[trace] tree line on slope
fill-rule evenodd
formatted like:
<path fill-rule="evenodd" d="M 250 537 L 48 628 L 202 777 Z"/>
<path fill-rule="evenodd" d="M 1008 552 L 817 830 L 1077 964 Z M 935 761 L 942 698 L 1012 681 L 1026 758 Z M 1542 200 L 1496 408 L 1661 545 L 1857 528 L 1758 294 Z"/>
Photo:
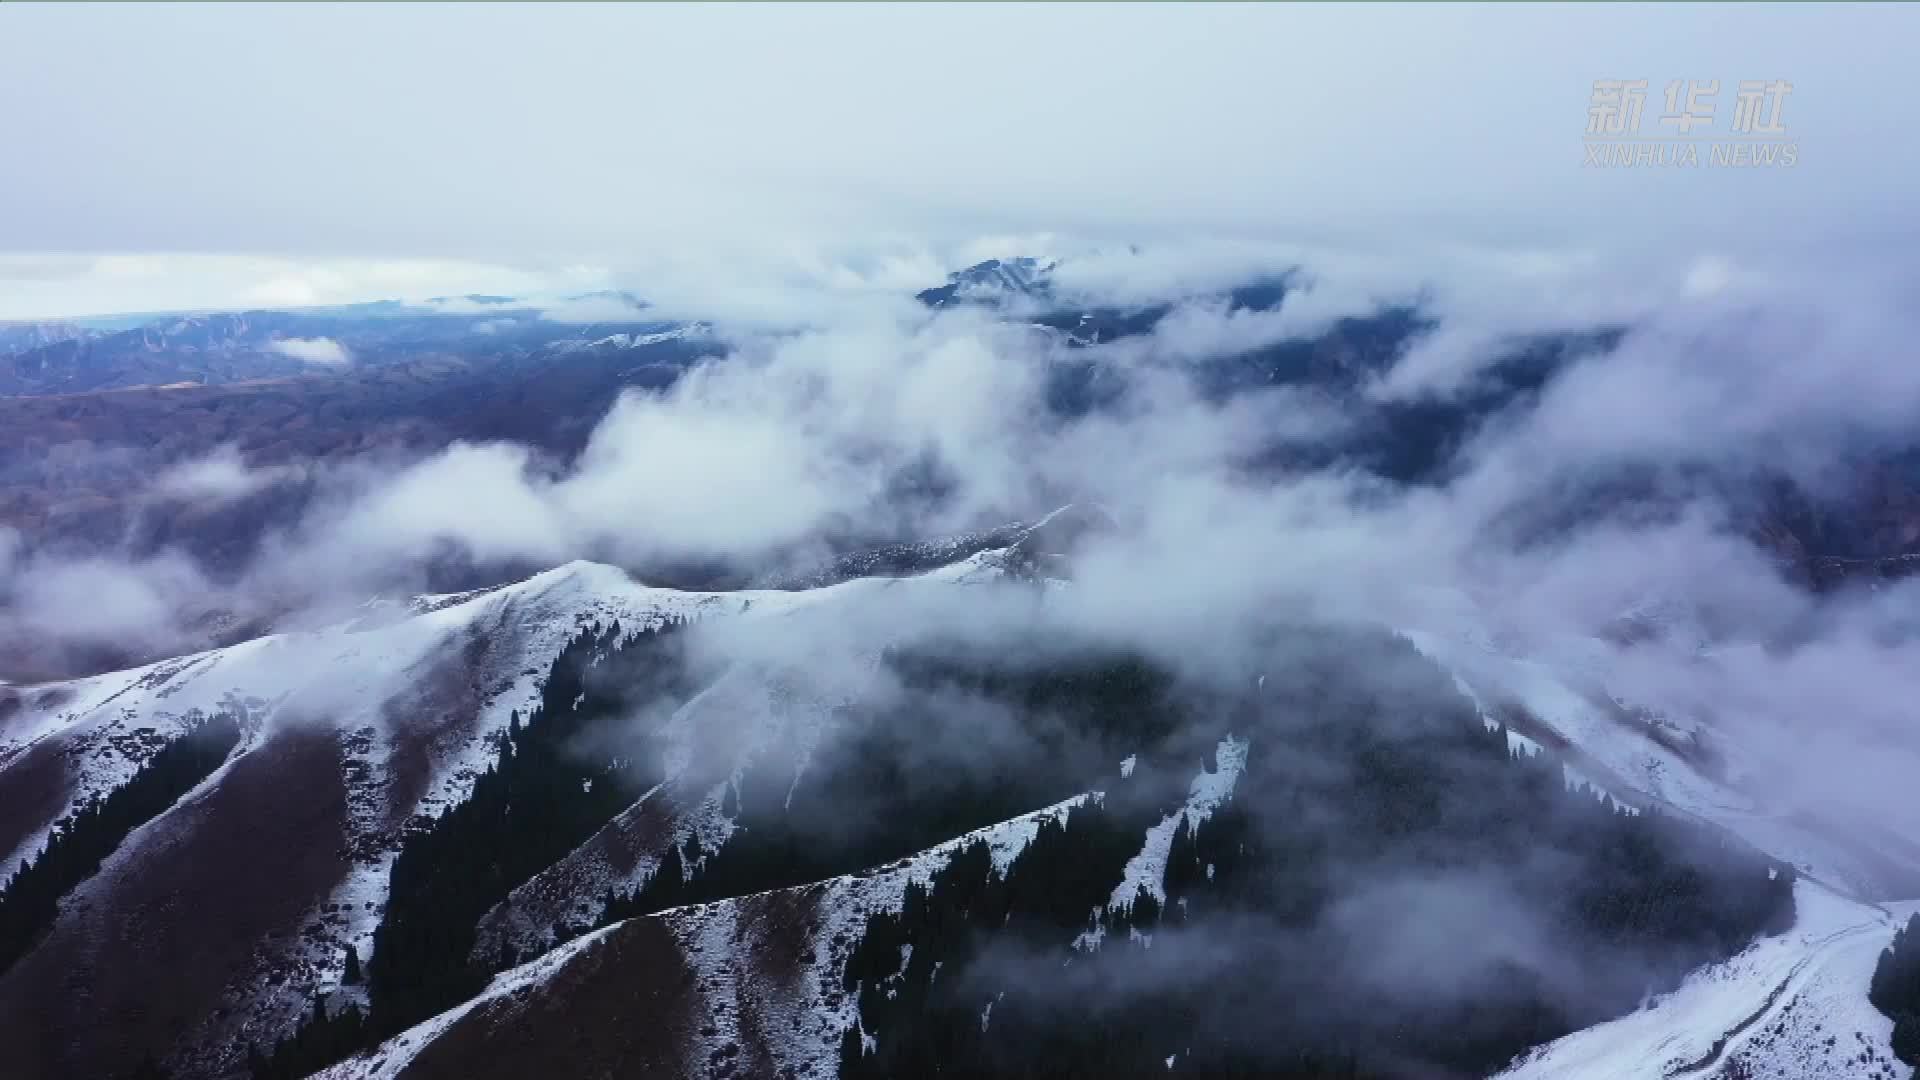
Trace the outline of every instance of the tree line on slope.
<path fill-rule="evenodd" d="M 1171 735 L 1176 719 L 1169 676 L 1133 654 L 1091 651 L 1033 663 L 1034 649 L 982 652 L 950 642 L 889 649 L 884 660 L 906 691 L 897 698 L 849 710 L 831 747 L 802 773 L 796 746 L 779 745 L 745 769 L 725 808 L 738 827 L 719 852 L 698 853 L 691 843 L 670 846 L 660 866 L 640 889 L 607 898 L 597 922 L 553 927 L 551 944 L 625 918 L 710 899 L 788 886 L 865 869 L 1087 790 L 1086 760 L 1118 761 L 1118 748 Z M 248 1056 L 253 1080 L 293 1080 L 325 1067 L 478 993 L 491 975 L 521 959 L 510 955 L 479 965 L 473 955 L 478 921 L 508 892 L 575 847 L 661 778 L 657 745 L 623 759 L 603 759 L 575 752 L 600 726 L 658 698 L 681 698 L 695 687 L 678 650 L 679 623 L 623 637 L 618 625 L 581 634 L 556 658 L 530 720 L 512 726 L 496 762 L 462 801 L 404 843 L 391 875 L 390 894 L 368 967 L 369 1013 L 317 1003 L 296 1031 L 273 1049 Z M 962 783 L 934 792 L 902 775 L 906 746 L 929 721 L 925 707 L 935 700 L 993 703 L 1040 748 L 1024 765 L 998 761 L 983 784 Z M 1073 740 L 1092 731 L 1112 746 L 1093 753 Z M 1152 822 L 1137 807 L 1125 831 L 1136 837 Z M 829 820 L 859 826 L 844 835 L 826 835 Z"/>
<path fill-rule="evenodd" d="M 210 716 L 189 713 L 184 733 L 170 740 L 136 770 L 126 782 L 103 797 L 93 799 L 57 823 L 38 856 L 27 858 L 0 890 L 0 973 L 25 955 L 55 921 L 60 899 L 94 874 L 130 833 L 166 811 L 220 766 L 240 740 L 240 725 L 231 714 L 223 712 Z"/>
<path fill-rule="evenodd" d="M 817 881 L 898 860 L 970 832 L 1082 794 L 1129 751 L 1139 755 L 1172 735 L 1182 714 L 1171 677 L 1136 654 L 1096 650 L 1059 654 L 1035 664 L 1025 648 L 991 656 L 948 641 L 891 647 L 882 657 L 900 692 L 846 710 L 833 730 L 805 755 L 796 743 L 778 744 L 761 752 L 727 793 L 723 807 L 736 827 L 719 849 L 702 853 L 690 842 L 668 848 L 660 867 L 638 889 L 609 898 L 597 926 L 666 909 Z M 943 724 L 950 733 L 974 722 L 1004 725 L 1000 738 L 1016 751 L 966 763 L 957 755 L 926 750 Z M 1126 800 L 1126 811 L 1142 832 L 1157 818 L 1143 813 L 1158 808 L 1145 796 Z M 1134 787 L 1146 788 L 1152 766 L 1144 766 Z"/>
<path fill-rule="evenodd" d="M 496 763 L 477 779 L 469 796 L 405 840 L 391 870 L 388 903 L 374 934 L 368 986 L 375 1027 L 395 1032 L 477 992 L 492 973 L 469 964 L 478 920 L 513 889 L 577 846 L 660 779 L 661 765 L 647 737 L 631 740 L 619 747 L 628 757 L 588 746 L 601 725 L 623 717 L 627 691 L 645 695 L 675 667 L 664 656 L 673 647 L 679 624 L 671 623 L 624 636 L 618 625 L 577 636 L 554 661 L 535 710 L 524 724 L 513 714 Z M 615 663 L 622 668 L 622 678 L 610 678 Z"/>
<path fill-rule="evenodd" d="M 1887 949 L 1883 950 L 1871 978 L 1869 1000 L 1881 1012 L 1893 1021 L 1892 1051 L 1901 1061 L 1910 1065 L 1920 1065 L 1920 914 L 1916 914 L 1896 933 Z"/>
<path fill-rule="evenodd" d="M 550 666 L 539 701 L 524 722 L 513 712 L 493 763 L 476 781 L 468 796 L 404 840 L 390 873 L 389 893 L 365 972 L 369 1007 L 364 1017 L 355 1005 L 333 1010 L 322 997 L 296 1031 L 271 1049 L 252 1048 L 248 1067 L 255 1080 L 288 1080 L 309 1075 L 474 995 L 515 957 L 477 962 L 473 955 L 479 920 L 513 890 L 585 841 L 663 777 L 657 733 L 615 730 L 645 706 L 691 692 L 682 655 L 684 619 L 668 619 L 628 633 L 618 623 L 586 629 L 570 640 Z"/>
<path fill-rule="evenodd" d="M 245 1068 L 253 1080 L 295 1080 L 306 1077 L 374 1043 L 366 1012 L 355 1003 L 336 1010 L 330 1008 L 326 996 L 315 995 L 311 1008 L 294 1033 L 264 1053 L 256 1046 L 248 1046 Z"/>

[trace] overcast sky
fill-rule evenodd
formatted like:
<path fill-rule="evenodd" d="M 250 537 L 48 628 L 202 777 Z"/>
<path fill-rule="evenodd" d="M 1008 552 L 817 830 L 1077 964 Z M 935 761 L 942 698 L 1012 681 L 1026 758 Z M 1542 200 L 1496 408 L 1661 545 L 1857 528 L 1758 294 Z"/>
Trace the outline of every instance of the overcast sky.
<path fill-rule="evenodd" d="M 451 291 L 594 287 L 676 251 L 774 256 L 805 264 L 875 250 L 957 256 L 970 238 L 1044 233 L 1096 243 L 1210 233 L 1378 247 L 1448 244 L 1566 252 L 1606 249 L 1841 258 L 1914 248 L 1920 156 L 1911 133 L 1911 45 L 1920 38 L 1920 10 L 1903 6 L 1736 7 L 1032 6 L 283 5 L 3 5 L 0 9 L 0 316 L 241 303 L 284 304 Z M 1648 79 L 1644 132 L 1659 135 L 1667 80 L 1719 79 L 1715 133 L 1726 133 L 1738 81 L 1787 79 L 1782 121 L 1799 150 L 1793 169 L 1586 169 L 1581 148 L 1595 79 Z"/>

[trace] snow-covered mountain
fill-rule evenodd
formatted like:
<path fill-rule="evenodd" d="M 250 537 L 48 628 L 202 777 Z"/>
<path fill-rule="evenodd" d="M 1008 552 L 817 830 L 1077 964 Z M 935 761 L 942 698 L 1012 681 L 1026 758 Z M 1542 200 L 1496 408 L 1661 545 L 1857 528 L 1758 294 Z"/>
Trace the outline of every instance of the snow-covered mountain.
<path fill-rule="evenodd" d="M 1298 1075 L 1448 1076 L 1739 1075 L 1899 1077 L 1886 1020 L 1865 1001 L 1872 964 L 1920 887 L 1920 844 L 1768 787 L 1781 755 L 1712 705 L 1742 661 L 1686 607 L 1649 602 L 1620 613 L 1608 640 L 1516 631 L 1471 597 L 1443 595 L 1392 627 L 1205 627 L 1187 649 L 1232 656 L 1195 685 L 1108 641 L 1084 642 L 1040 618 L 981 656 L 969 627 L 1073 596 L 1075 538 L 1115 524 L 1079 507 L 1029 524 L 829 555 L 818 569 L 750 577 L 758 589 L 695 591 L 646 586 L 614 567 L 578 561 L 493 589 L 369 605 L 348 620 L 81 679 L 0 687 L 0 858 L 32 901 L 0 901 L 0 1039 L 23 1077 L 121 1076 L 151 1055 L 176 1077 L 638 1075 L 915 1076 L 948 1053 L 960 1072 L 1047 1069 L 1070 1075 L 1219 1075 L 1298 1051 Z M 420 311 L 184 316 L 26 351 L 11 360 L 39 388 L 147 379 L 147 359 L 239 379 L 282 341 L 326 339 L 348 351 L 478 349 L 542 386 L 668 387 L 712 336 L 703 324 L 559 325 L 495 297 L 460 297 Z M 1210 400 L 1297 386 L 1348 404 L 1354 421 L 1333 444 L 1248 446 L 1249 468 L 1267 475 L 1331 463 L 1411 486 L 1434 482 L 1475 429 L 1622 335 L 1612 328 L 1524 341 L 1461 401 L 1379 403 L 1364 390 L 1432 325 L 1418 310 L 1338 319 L 1325 333 L 1175 365 Z M 1047 408 L 1061 421 L 1124 409 L 1146 358 L 1102 346 L 1152 334 L 1176 303 L 1089 309 L 1056 298 L 1047 260 L 983 262 L 919 297 L 930 308 L 975 304 L 1051 338 Z M 1647 636 L 1690 656 L 1684 679 L 1650 678 L 1619 643 Z M 1290 288 L 1283 277 L 1208 300 L 1227 313 L 1273 311 Z M 221 722 L 238 734 L 199 773 L 188 750 Z M 1825 549 L 1880 552 L 1904 535 L 1895 499 L 1873 542 Z M 1407 1002 L 1408 956 L 1447 974 Z M 596 408 L 514 409 L 501 411 L 586 420 Z M 1240 670 L 1247 636 L 1279 659 Z M 1342 682 L 1353 666 L 1390 675 L 1358 689 Z M 1580 497 L 1570 514 L 1602 515 L 1611 503 Z M 1785 536 L 1845 537 L 1823 521 Z M 502 397 L 480 379 L 459 404 Z"/>
<path fill-rule="evenodd" d="M 1023 610 L 1071 594 L 1076 539 L 1116 527 L 1104 513 L 1080 506 L 1028 523 L 853 552 L 731 592 L 651 588 L 612 567 L 581 561 L 480 591 L 370 604 L 350 619 L 87 678 L 0 687 L 0 859 L 41 901 L 0 903 L 0 1035 L 22 1076 L 122 1075 L 149 1055 L 180 1077 L 587 1075 L 917 1076 L 936 1045 L 966 1068 L 1077 1061 L 1094 1075 L 1211 1074 L 1271 1057 L 1242 1019 L 1191 1014 L 1193 987 L 1133 984 L 1230 926 L 1239 958 L 1222 964 L 1223 996 L 1299 1016 L 1261 1034 L 1305 1055 L 1299 1075 L 1484 1075 L 1526 1049 L 1515 1075 L 1897 1076 L 1885 1020 L 1865 1002 L 1867 972 L 1920 884 L 1920 844 L 1767 790 L 1768 756 L 1696 692 L 1739 668 L 1687 608 L 1650 602 L 1621 613 L 1610 640 L 1517 633 L 1469 597 L 1445 595 L 1389 629 L 1270 627 L 1276 665 L 1179 685 L 1134 655 L 1063 658 L 1058 626 L 1004 645 L 1017 662 L 970 653 L 961 595 Z M 1476 426 L 1621 335 L 1606 330 L 1520 343 L 1476 398 L 1444 405 L 1371 403 L 1362 390 L 1431 325 L 1415 310 L 1393 309 L 1338 321 L 1328 332 L 1181 366 L 1210 399 L 1290 385 L 1351 399 L 1357 420 L 1342 446 L 1248 448 L 1266 470 L 1339 461 L 1406 484 L 1429 481 Z M 182 316 L 64 346 L 227 365 L 289 338 L 436 350 L 445 334 L 496 352 L 547 385 L 608 371 L 618 386 L 669 386 L 711 335 L 705 324 L 552 325 L 500 297 L 460 297 L 420 311 Z M 979 304 L 1055 339 L 1047 405 L 1064 419 L 1124 403 L 1133 369 L 1099 346 L 1150 333 L 1175 305 L 1086 309 L 1056 302 L 1046 260 L 980 263 L 919 297 L 929 308 Z M 1389 1030 L 1403 1005 L 1352 959 L 1419 955 L 1420 942 L 1360 946 L 1395 925 L 1367 904 L 1460 905 L 1462 892 L 1515 926 L 1462 930 L 1498 948 L 1442 957 L 1468 966 L 1437 1007 Z M 1638 637 L 1690 643 L 1694 682 L 1645 679 L 1618 644 Z M 1322 983 L 1233 984 L 1276 938 Z M 1227 312 L 1272 311 L 1288 294 L 1284 277 L 1210 299 Z M 199 773 L 177 764 L 212 725 L 231 722 L 237 740 Z M 1042 1022 L 1063 1000 L 1099 1003 L 1071 1025 L 1092 1043 L 1059 1042 Z M 1351 664 L 1388 671 L 1401 698 L 1340 684 Z M 996 909 L 1019 934 L 937 928 Z M 1064 974 L 1065 986 L 981 969 L 982 958 Z M 1334 867 L 1322 882 L 1276 884 L 1292 864 Z M 1346 1017 L 1312 1015 L 1313 1001 L 1345 1001 Z M 1620 882 L 1621 848 L 1649 861 Z M 1313 822 L 1253 843 L 1276 820 Z M 1243 641 L 1189 645 L 1237 655 Z"/>
<path fill-rule="evenodd" d="M 339 985 L 343 947 L 364 948 L 380 912 L 385 876 L 403 829 L 461 800 L 490 761 L 514 711 L 530 712 L 550 665 L 573 636 L 595 624 L 638 628 L 675 618 L 766 619 L 892 587 L 945 588 L 999 572 L 982 559 L 963 561 L 917 579 L 860 579 L 812 591 L 687 592 L 642 586 L 611 566 L 575 562 L 504 588 L 368 608 L 359 618 L 320 631 L 278 635 L 125 671 L 68 682 L 0 687 L 0 840 L 9 869 L 40 852 L 56 823 L 127 782 L 158 749 L 204 715 L 228 710 L 242 717 L 243 739 L 230 760 L 178 803 L 131 835 L 94 877 L 64 902 L 60 918 L 34 952 L 0 978 L 1 1011 L 41 1030 L 15 1041 L 31 1075 L 88 1075 L 170 1024 L 190 1026 L 190 1072 L 213 1075 L 236 1064 L 241 1041 L 271 1043 L 297 1023 L 313 991 Z M 55 970 L 99 982 L 86 1000 L 49 997 L 40 990 Z M 154 933 L 135 933 L 122 921 L 183 903 L 191 914 Z M 123 1037 L 64 1047 L 56 1033 L 109 1023 Z M 170 1000 L 167 1018 L 151 1012 L 156 992 Z M 219 949 L 202 939 L 223 926 Z M 246 891 L 228 887 L 234 879 L 256 882 Z"/>
<path fill-rule="evenodd" d="M 939 308 L 962 304 L 983 304 L 991 306 L 1003 306 L 1020 299 L 1043 300 L 1050 292 L 1049 275 L 1057 264 L 1057 260 L 1023 256 L 1006 259 L 989 259 L 949 274 L 946 284 L 921 291 L 916 297 L 929 307 Z"/>
<path fill-rule="evenodd" d="M 576 562 L 505 587 L 368 608 L 352 621 L 72 682 L 0 689 L 0 794 L 7 865 L 39 850 L 57 821 L 122 786 L 199 715 L 223 711 L 241 719 L 242 740 L 222 766 L 134 831 L 66 898 L 35 948 L 0 977 L 0 1031 L 22 1076 L 115 1075 L 150 1051 L 183 1076 L 244 1076 L 246 1056 L 299 1031 L 317 992 L 337 1011 L 368 996 L 346 978 L 345 949 L 378 966 L 372 947 L 404 838 L 472 795 L 512 729 L 535 710 L 581 631 L 618 624 L 627 633 L 685 618 L 762 633 L 831 625 L 876 602 L 923 604 L 962 588 L 1072 589 L 1040 578 L 1018 528 L 1007 542 L 908 578 L 859 577 L 804 591 L 689 592 L 645 587 L 611 567 Z M 474 953 L 491 967 L 523 957 L 468 999 L 328 1071 L 327 1076 L 522 1076 L 539 1060 L 569 1076 L 615 1066 L 661 1075 L 837 1076 L 847 1046 L 873 1038 L 848 972 L 868 932 L 980 841 L 1004 875 L 1036 836 L 1164 777 L 1172 800 L 1139 819 L 1077 949 L 1112 952 L 1152 937 L 1123 927 L 1135 895 L 1171 903 L 1170 850 L 1235 793 L 1247 755 L 1244 736 L 1226 736 L 1188 768 L 1114 756 L 1098 786 L 869 869 L 747 895 L 726 895 L 600 926 L 673 863 L 675 881 L 737 841 L 756 756 L 778 743 L 806 748 L 862 704 L 878 653 L 851 662 L 832 635 L 817 642 L 818 659 L 779 668 L 733 663 L 713 670 L 660 727 L 665 776 L 487 911 L 475 928 Z M 1789 1077 L 1905 1075 L 1887 1051 L 1887 1023 L 1865 1003 L 1865 980 L 1896 919 L 1874 899 L 1891 895 L 1920 862 L 1769 813 L 1763 799 L 1687 750 L 1711 724 L 1609 696 L 1606 670 L 1576 644 L 1503 641 L 1465 607 L 1404 633 L 1516 747 L 1544 745 L 1563 753 L 1561 768 L 1622 804 L 1699 816 L 1799 868 L 1793 928 L 1740 950 L 1630 1015 L 1552 1042 L 1515 1067 L 1519 1076 L 1705 1075 L 1731 1061 Z"/>

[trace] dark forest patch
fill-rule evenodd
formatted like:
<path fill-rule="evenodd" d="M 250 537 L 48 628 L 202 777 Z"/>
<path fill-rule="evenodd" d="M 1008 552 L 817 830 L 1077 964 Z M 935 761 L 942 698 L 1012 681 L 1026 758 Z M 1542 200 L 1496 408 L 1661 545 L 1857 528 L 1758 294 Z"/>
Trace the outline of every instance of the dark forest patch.
<path fill-rule="evenodd" d="M 1893 1020 L 1892 1047 L 1895 1056 L 1909 1065 L 1920 1065 L 1920 915 L 1915 915 L 1896 933 L 1888 948 L 1882 952 L 1871 979 L 1869 999 L 1878 1010 Z"/>

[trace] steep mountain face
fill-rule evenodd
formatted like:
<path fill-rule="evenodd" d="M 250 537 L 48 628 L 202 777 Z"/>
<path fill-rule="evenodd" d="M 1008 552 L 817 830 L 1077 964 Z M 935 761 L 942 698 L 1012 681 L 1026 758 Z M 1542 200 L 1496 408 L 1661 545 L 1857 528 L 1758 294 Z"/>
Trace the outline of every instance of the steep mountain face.
<path fill-rule="evenodd" d="M 970 1076 L 1076 1064 L 1088 1075 L 1225 1075 L 1287 1047 L 1306 1075 L 1475 1075 L 1540 1041 L 1622 1012 L 1703 962 L 1725 961 L 1731 1003 L 1825 949 L 1834 926 L 1865 947 L 1892 930 L 1815 882 L 1849 880 L 1849 854 L 1814 833 L 1789 851 L 1764 808 L 1628 715 L 1588 715 L 1565 657 L 1482 659 L 1471 620 L 1408 633 L 1420 652 L 1376 630 L 1278 626 L 1261 650 L 1271 665 L 1194 685 L 1140 657 L 1041 639 L 984 642 L 930 632 L 955 597 L 1044 607 L 1073 586 L 1038 556 L 1099 522 L 1058 518 L 911 578 L 856 578 L 809 590 L 696 593 L 641 587 L 611 568 L 579 563 L 481 593 L 425 598 L 313 634 L 283 635 L 113 675 L 0 691 L 0 777 L 9 867 L 74 829 L 56 822 L 143 777 L 143 768 L 210 716 L 233 723 L 238 742 L 202 781 L 131 827 L 0 975 L 0 1032 L 18 1076 L 126 1075 L 149 1053 L 179 1076 L 299 1076 L 353 1054 L 328 1076 L 595 1075 L 916 1075 L 935 1058 Z M 1415 944 L 1377 941 L 1402 906 L 1446 899 L 1504 912 L 1490 952 L 1423 954 L 1453 977 L 1504 988 L 1501 1007 L 1475 1012 L 1384 962 Z M 1801 1015 L 1842 1016 L 1865 987 L 1834 982 Z M 1561 745 L 1560 762 L 1509 760 L 1511 749 Z M 1229 963 L 1206 942 L 1224 932 L 1244 957 Z M 1222 1000 L 1304 1026 L 1251 1022 Z M 1566 794 L 1563 772 L 1609 792 Z M 1757 934 L 1766 963 L 1734 957 Z M 1314 1020 L 1313 1001 L 1354 1006 Z M 1367 1018 L 1400 1016 L 1390 1038 Z"/>

